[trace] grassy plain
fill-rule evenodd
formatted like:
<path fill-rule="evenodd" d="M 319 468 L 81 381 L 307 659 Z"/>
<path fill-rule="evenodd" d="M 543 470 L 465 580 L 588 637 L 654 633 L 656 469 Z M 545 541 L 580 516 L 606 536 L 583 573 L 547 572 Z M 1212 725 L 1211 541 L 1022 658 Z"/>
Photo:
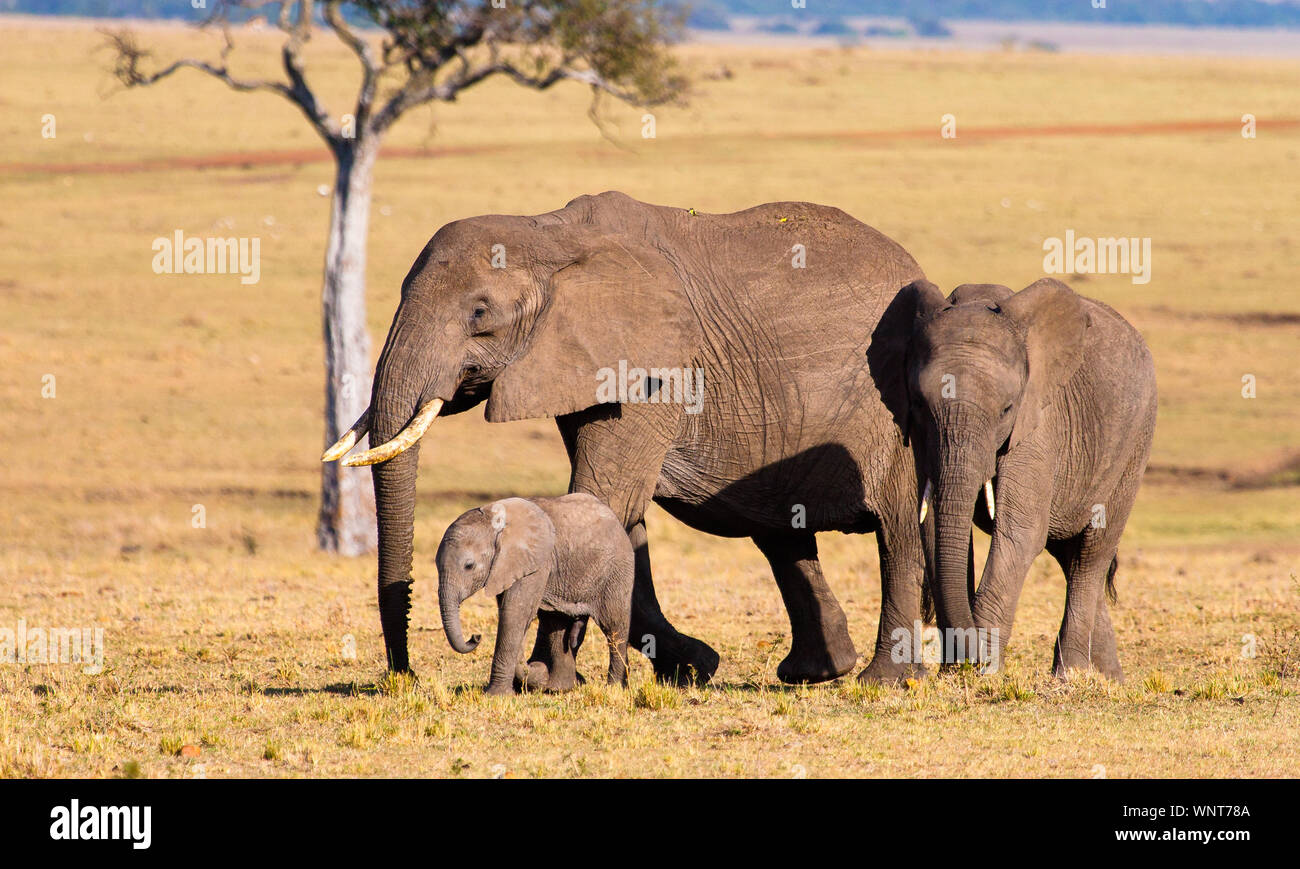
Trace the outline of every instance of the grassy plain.
<path fill-rule="evenodd" d="M 421 468 L 412 653 L 420 685 L 383 682 L 372 559 L 338 560 L 313 551 L 323 381 L 318 298 L 330 168 L 324 162 L 194 170 L 139 167 L 154 160 L 318 148 L 303 120 L 277 97 L 237 95 L 195 73 L 130 93 L 116 87 L 93 26 L 0 19 L 0 198 L 0 425 L 8 439 L 0 465 L 0 625 L 103 627 L 106 670 L 0 664 L 0 776 L 680 776 L 1293 776 L 1300 773 L 1300 503 L 1295 450 L 1300 432 L 1300 300 L 1294 268 L 1300 200 L 1300 129 L 1268 124 L 1295 115 L 1300 63 L 1292 61 L 683 46 L 680 57 L 697 84 L 689 105 L 656 111 L 657 139 L 642 140 L 640 112 L 605 103 L 606 139 L 585 117 L 590 96 L 577 85 L 539 95 L 496 82 L 404 120 L 388 143 L 429 154 L 380 162 L 370 243 L 370 326 L 379 345 L 410 262 L 438 225 L 472 213 L 549 211 L 581 193 L 615 188 L 651 201 L 725 212 L 768 200 L 805 199 L 837 205 L 902 242 L 940 286 L 992 280 L 1020 288 L 1041 274 L 1044 236 L 1151 236 L 1151 283 L 1111 275 L 1071 279 L 1076 289 L 1112 304 L 1143 330 L 1157 362 L 1162 401 L 1152 466 L 1122 548 L 1116 626 L 1127 683 L 1047 677 L 1065 587 L 1055 564 L 1040 558 L 1026 586 L 1006 676 L 946 674 L 908 688 L 862 688 L 853 680 L 795 690 L 775 680 L 789 628 L 765 563 L 750 543 L 698 535 L 655 509 L 649 519 L 659 596 L 676 625 L 718 647 L 724 664 L 706 689 L 659 688 L 637 655 L 628 692 L 590 685 L 570 695 L 484 698 L 488 655 L 456 656 L 440 634 L 432 557 L 443 528 L 462 510 L 500 494 L 562 492 L 567 468 L 554 427 L 540 421 L 488 426 L 477 411 L 437 423 Z M 262 237 L 262 282 L 249 288 L 230 276 L 155 276 L 150 242 L 179 228 L 187 234 Z M 822 557 L 861 650 L 871 649 L 879 605 L 878 564 L 871 538 L 824 535 Z M 1221 130 L 1123 135 L 1007 134 L 1006 128 L 1219 120 Z M 312 43 L 309 70 L 339 114 L 355 67 L 324 37 Z M 161 59 L 190 50 L 216 57 L 217 41 L 168 26 L 141 29 Z M 275 74 L 272 37 L 244 36 L 235 69 Z M 492 636 L 495 618 L 487 600 L 467 603 L 467 628 Z M 589 676 L 603 671 L 601 643 L 588 643 L 579 665 Z M 942 115 L 957 117 L 958 138 L 939 138 Z M 1258 138 L 1240 136 L 1242 114 L 1258 117 Z M 56 116 L 57 138 L 41 138 L 44 114 Z M 1254 375 L 1257 398 L 1241 397 L 1245 374 Z M 46 374 L 55 375 L 56 398 L 41 397 Z M 190 524 L 201 503 L 207 527 Z"/>

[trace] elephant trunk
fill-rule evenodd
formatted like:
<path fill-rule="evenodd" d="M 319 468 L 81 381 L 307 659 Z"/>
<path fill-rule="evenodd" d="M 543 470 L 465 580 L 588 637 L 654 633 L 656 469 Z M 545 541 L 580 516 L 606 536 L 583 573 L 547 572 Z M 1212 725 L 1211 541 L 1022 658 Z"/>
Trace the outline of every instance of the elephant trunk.
<path fill-rule="evenodd" d="M 464 639 L 460 613 L 461 605 L 465 597 L 451 582 L 442 581 L 439 588 L 439 601 L 443 627 L 449 643 L 456 652 L 466 654 L 475 650 L 479 644 L 481 637 L 476 633 L 468 641 Z"/>
<path fill-rule="evenodd" d="M 964 467 L 970 463 L 959 456 L 949 457 L 942 463 L 934 499 L 934 543 L 929 547 L 932 551 L 937 614 L 942 627 L 964 630 L 975 627 L 970 596 L 970 542 L 974 508 L 983 480 Z"/>
<path fill-rule="evenodd" d="M 398 672 L 409 672 L 407 637 L 412 579 L 414 511 L 420 443 L 416 442 L 404 451 L 371 467 L 376 504 L 378 539 L 378 601 L 389 669 Z M 420 352 L 417 335 L 400 309 L 376 369 L 370 412 L 370 442 L 372 446 L 387 443 L 398 435 L 424 403 L 431 379 L 427 355 Z"/>
<path fill-rule="evenodd" d="M 389 461 L 372 466 L 372 476 L 375 493 L 378 534 L 378 602 L 389 668 L 397 672 L 409 671 L 407 634 L 412 578 L 414 503 L 419 446 L 417 445 Z M 394 425 L 381 414 L 371 433 L 379 438 L 388 432 L 395 433 L 405 420 Z"/>

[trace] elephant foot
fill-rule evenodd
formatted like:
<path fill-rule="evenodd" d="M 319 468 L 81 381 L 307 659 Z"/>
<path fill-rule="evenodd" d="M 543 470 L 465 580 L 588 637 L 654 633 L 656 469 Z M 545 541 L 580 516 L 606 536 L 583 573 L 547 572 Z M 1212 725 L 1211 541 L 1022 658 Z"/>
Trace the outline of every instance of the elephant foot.
<path fill-rule="evenodd" d="M 521 692 L 528 691 L 542 691 L 546 689 L 549 679 L 549 671 L 545 664 L 539 661 L 531 661 L 526 664 L 517 665 L 514 681 L 514 689 Z"/>
<path fill-rule="evenodd" d="M 863 684 L 900 685 L 910 679 L 921 680 L 928 678 L 930 674 L 924 663 L 895 662 L 887 651 L 883 652 L 878 650 L 870 663 L 857 677 L 858 681 Z"/>
<path fill-rule="evenodd" d="M 679 634 L 670 648 L 660 647 L 654 650 L 656 654 L 650 655 L 656 678 L 660 682 L 682 686 L 702 686 L 711 679 L 720 663 L 720 657 L 710 646 L 694 638 Z"/>
<path fill-rule="evenodd" d="M 846 632 L 844 636 L 824 645 L 811 648 L 805 645 L 794 644 L 790 652 L 777 668 L 778 680 L 788 684 L 803 684 L 829 681 L 847 673 L 857 666 L 859 656 Z"/>
<path fill-rule="evenodd" d="M 484 694 L 490 696 L 508 696 L 514 694 L 514 687 L 509 683 L 491 683 L 486 688 Z"/>
<path fill-rule="evenodd" d="M 571 655 L 566 662 L 562 659 L 561 664 L 552 671 L 543 661 L 533 661 L 518 666 L 514 678 L 514 688 L 518 691 L 531 691 L 562 692 L 572 690 L 585 683 L 585 677 L 578 672 Z"/>
<path fill-rule="evenodd" d="M 1094 659 L 1093 664 L 1093 668 L 1107 678 L 1119 684 L 1123 684 L 1125 680 L 1122 669 L 1117 661 L 1112 662 L 1100 663 Z"/>
<path fill-rule="evenodd" d="M 1069 665 L 1058 661 L 1053 664 L 1052 675 L 1054 679 L 1064 681 L 1068 679 L 1070 672 L 1086 672 L 1091 671 L 1096 672 L 1118 684 L 1123 684 L 1125 680 L 1122 671 L 1117 665 L 1113 668 L 1104 668 L 1086 663 Z"/>

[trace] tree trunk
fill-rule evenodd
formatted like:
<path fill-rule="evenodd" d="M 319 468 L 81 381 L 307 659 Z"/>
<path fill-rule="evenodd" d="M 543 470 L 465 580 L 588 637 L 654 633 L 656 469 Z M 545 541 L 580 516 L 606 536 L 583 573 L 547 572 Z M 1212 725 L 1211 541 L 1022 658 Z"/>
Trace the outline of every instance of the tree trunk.
<path fill-rule="evenodd" d="M 336 179 L 332 197 L 322 296 L 323 329 L 326 377 L 323 445 L 330 446 L 353 424 L 369 404 L 371 393 L 370 341 L 365 315 L 366 258 L 372 174 L 378 147 L 377 137 L 365 136 L 344 141 L 335 152 Z M 376 549 L 375 503 L 369 468 L 347 468 L 340 462 L 322 463 L 321 504 L 317 529 L 318 545 L 324 550 L 354 557 Z"/>

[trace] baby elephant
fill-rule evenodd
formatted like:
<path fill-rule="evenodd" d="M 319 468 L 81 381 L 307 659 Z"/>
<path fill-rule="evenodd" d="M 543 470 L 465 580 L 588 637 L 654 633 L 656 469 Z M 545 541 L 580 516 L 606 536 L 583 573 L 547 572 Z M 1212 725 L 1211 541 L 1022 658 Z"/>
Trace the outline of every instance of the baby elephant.
<path fill-rule="evenodd" d="M 543 629 L 564 631 L 570 668 L 588 618 L 593 618 L 607 639 L 610 652 L 608 682 L 626 685 L 626 658 L 635 560 L 626 530 L 609 508 L 590 494 L 577 493 L 558 497 L 508 498 L 464 513 L 447 529 L 437 553 L 440 609 L 446 636 L 455 651 L 468 654 L 478 646 L 479 634 L 464 641 L 459 610 L 464 600 L 481 588 L 498 599 L 499 623 L 487 694 L 511 693 L 526 629 L 541 612 Z M 528 669 L 520 666 L 518 679 L 528 685 Z"/>
<path fill-rule="evenodd" d="M 1041 279 L 1018 293 L 998 285 L 967 284 L 946 297 L 931 283 L 919 280 L 899 295 L 914 311 L 905 364 L 906 427 L 916 461 L 921 535 L 941 628 L 987 645 L 977 656 L 995 667 L 1010 634 L 1020 592 L 1033 559 L 1045 549 L 1060 563 L 1067 581 L 1065 613 L 1055 647 L 1054 673 L 1091 667 L 1116 680 L 1123 678 L 1104 591 L 1112 595 L 1118 545 L 1148 459 L 1156 416 L 1157 397 L 1153 362 L 1141 335 L 1108 305 L 1079 296 L 1058 280 Z M 978 588 L 973 574 L 971 520 L 992 536 L 989 553 Z M 976 654 L 951 654 L 945 637 L 945 661 L 975 658 Z"/>

